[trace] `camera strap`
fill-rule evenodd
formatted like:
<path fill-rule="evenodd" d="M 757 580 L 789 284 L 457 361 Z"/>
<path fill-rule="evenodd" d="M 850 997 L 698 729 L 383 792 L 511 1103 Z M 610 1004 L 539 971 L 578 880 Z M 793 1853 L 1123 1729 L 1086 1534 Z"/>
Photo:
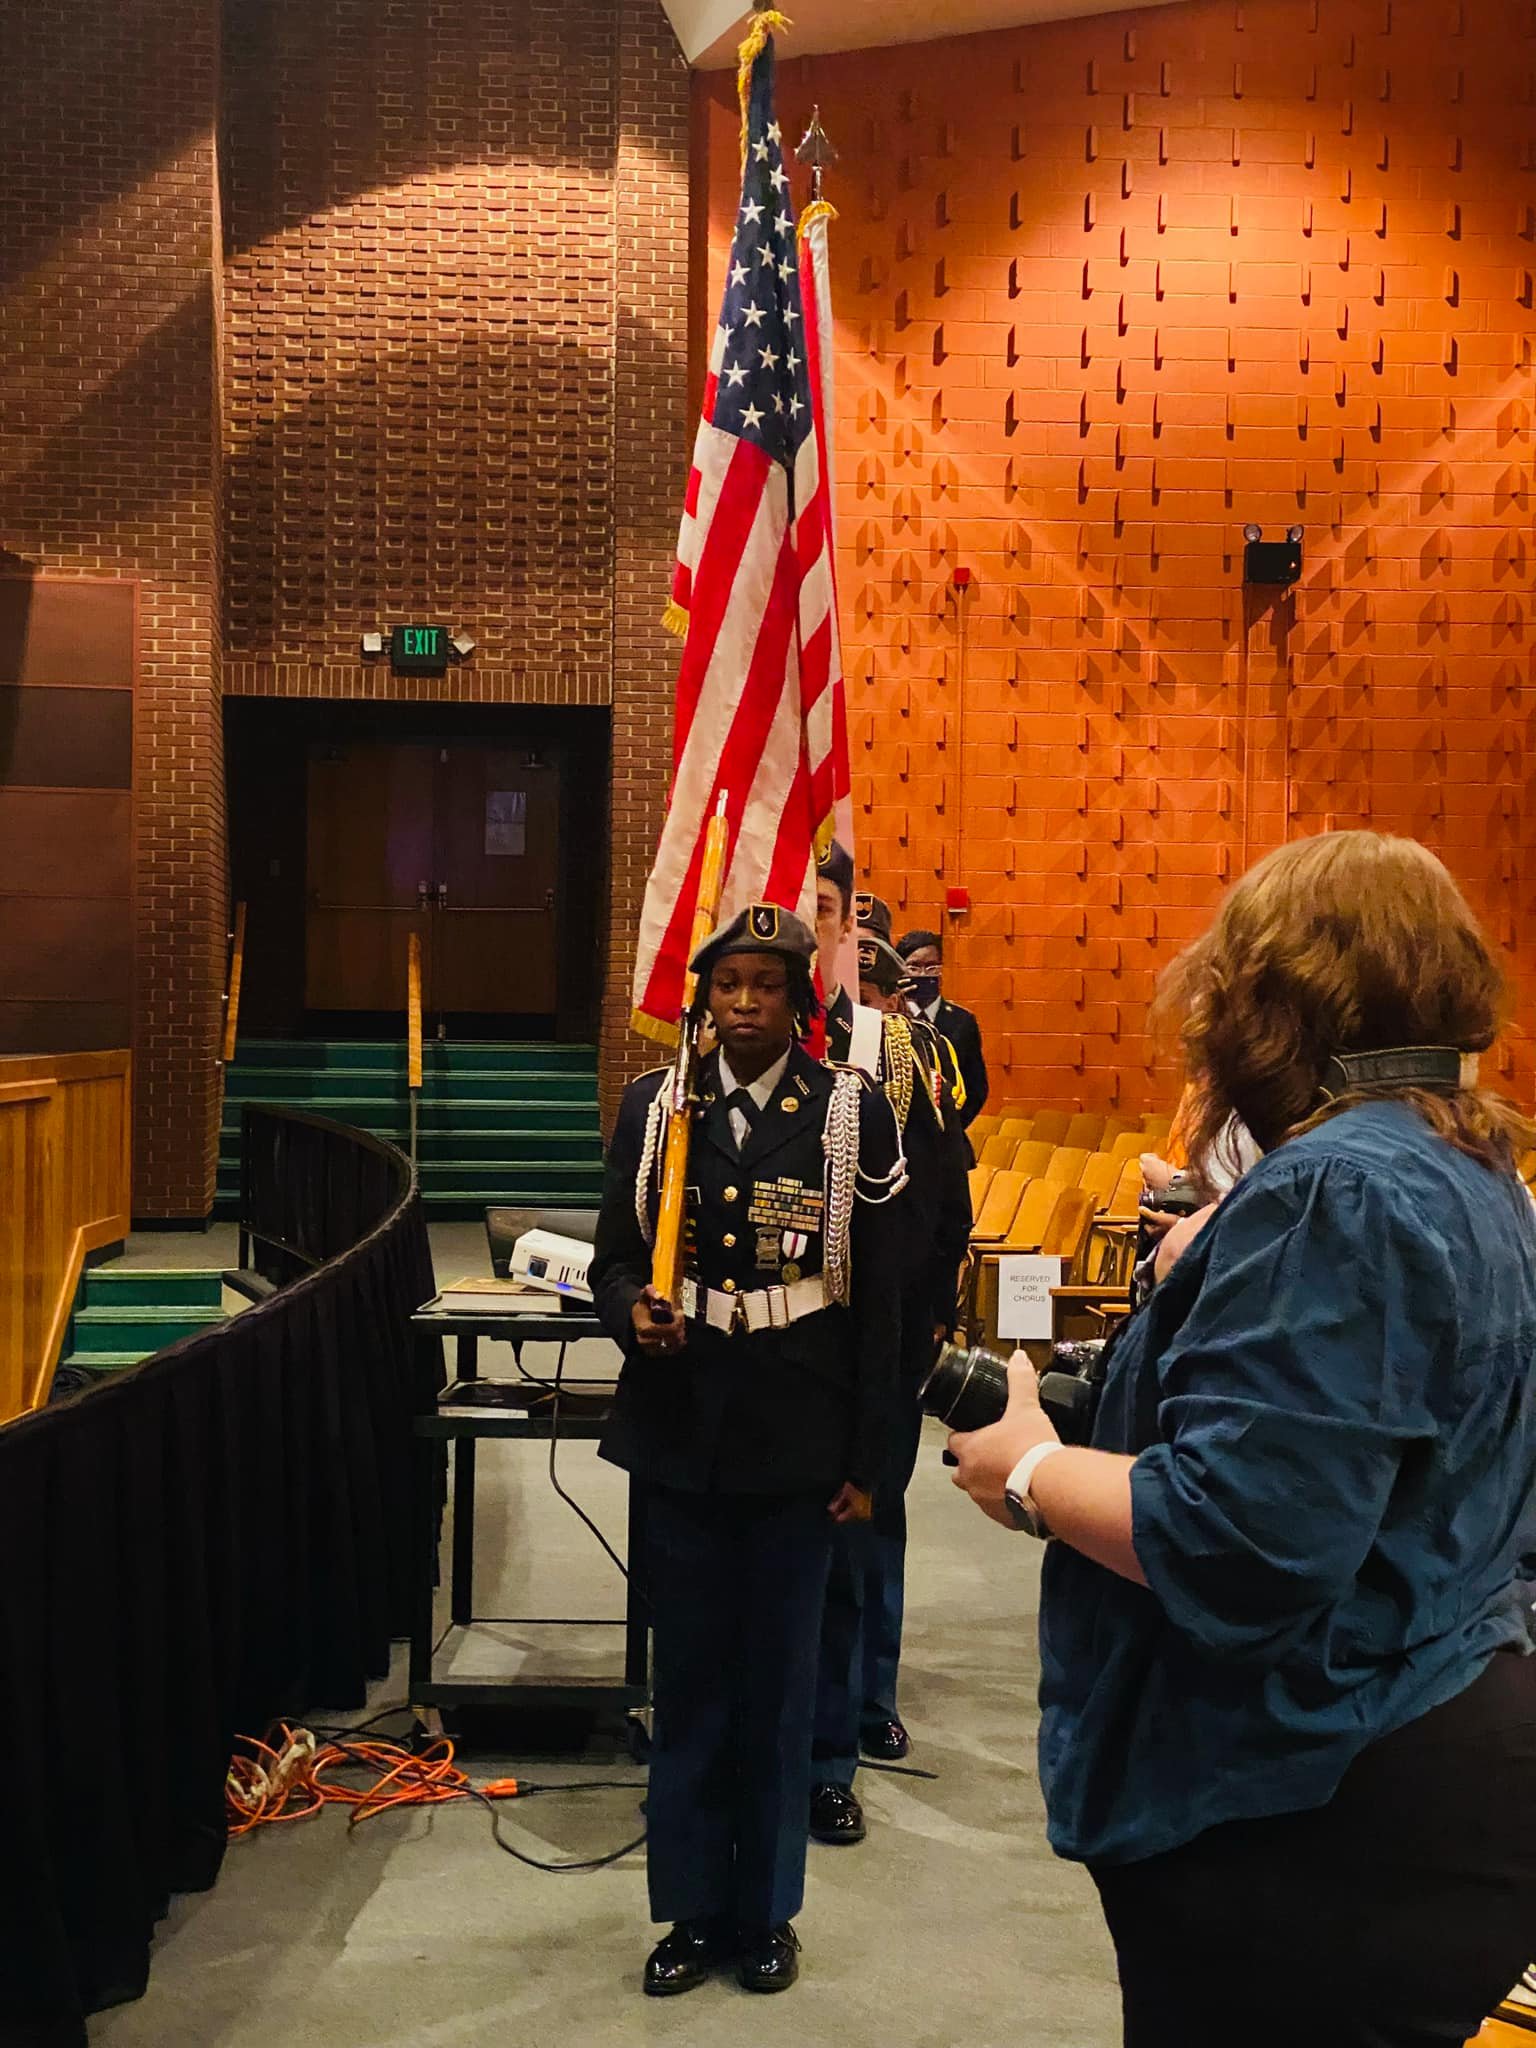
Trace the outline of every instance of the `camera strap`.
<path fill-rule="evenodd" d="M 1321 1092 L 1330 1099 L 1358 1089 L 1411 1087 L 1452 1095 L 1461 1087 L 1462 1053 L 1454 1047 L 1419 1046 L 1332 1055 L 1324 1067 Z"/>

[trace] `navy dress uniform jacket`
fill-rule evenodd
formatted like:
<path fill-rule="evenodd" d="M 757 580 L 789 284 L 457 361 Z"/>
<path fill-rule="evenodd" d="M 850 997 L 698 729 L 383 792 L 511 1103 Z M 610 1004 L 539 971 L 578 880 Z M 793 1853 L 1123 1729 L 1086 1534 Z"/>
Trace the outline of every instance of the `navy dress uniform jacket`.
<path fill-rule="evenodd" d="M 647 1111 L 667 1076 L 658 1070 L 626 1088 L 609 1152 L 591 1276 L 596 1312 L 626 1356 L 601 1454 L 648 1484 L 693 1493 L 833 1495 L 846 1480 L 875 1492 L 887 1471 L 896 1388 L 903 1244 L 897 1203 L 854 1202 L 850 1229 L 851 1306 L 827 1306 L 782 1329 L 722 1332 L 693 1317 L 681 1352 L 654 1358 L 641 1353 L 630 1318 L 635 1301 L 650 1277 L 651 1254 L 634 1210 Z M 823 1132 L 836 1074 L 795 1047 L 778 1088 L 739 1152 L 720 1093 L 718 1053 L 703 1062 L 688 1167 L 686 1269 L 701 1287 L 742 1292 L 785 1283 L 787 1265 L 806 1279 L 822 1271 Z M 895 1121 L 883 1096 L 868 1088 L 861 1097 L 860 1156 L 867 1171 L 883 1175 L 896 1155 Z"/>
<path fill-rule="evenodd" d="M 989 1094 L 989 1079 L 983 1051 L 979 1023 L 972 1012 L 941 997 L 933 1021 L 933 1027 L 950 1042 L 959 1065 L 966 1097 L 962 1113 L 962 1124 L 968 1127 L 981 1112 Z"/>

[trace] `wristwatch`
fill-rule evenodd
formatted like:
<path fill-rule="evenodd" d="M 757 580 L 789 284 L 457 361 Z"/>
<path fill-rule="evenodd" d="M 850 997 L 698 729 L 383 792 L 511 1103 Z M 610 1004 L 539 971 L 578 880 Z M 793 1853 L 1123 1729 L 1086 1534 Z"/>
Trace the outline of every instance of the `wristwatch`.
<path fill-rule="evenodd" d="M 1035 1445 L 1018 1461 L 1005 1482 L 1005 1503 L 1017 1529 L 1044 1540 L 1051 1536 L 1040 1511 L 1030 1496 L 1030 1488 L 1035 1472 L 1043 1461 L 1067 1447 L 1058 1441 L 1050 1440 Z"/>

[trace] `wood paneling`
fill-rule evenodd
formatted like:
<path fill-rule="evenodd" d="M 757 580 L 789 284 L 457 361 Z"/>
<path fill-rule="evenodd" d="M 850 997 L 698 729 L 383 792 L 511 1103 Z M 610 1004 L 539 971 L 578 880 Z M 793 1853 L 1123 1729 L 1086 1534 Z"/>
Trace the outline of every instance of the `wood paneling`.
<path fill-rule="evenodd" d="M 0 681 L 63 686 L 83 685 L 127 690 L 132 688 L 136 586 L 132 581 L 63 577 L 0 576 Z"/>
<path fill-rule="evenodd" d="M 68 1055 L 0 1058 L 0 1424 L 46 1400 L 80 1274 L 88 1252 L 127 1236 L 130 1204 L 130 1058 L 125 1050 Z"/>
<path fill-rule="evenodd" d="M 0 683 L 0 777 L 7 785 L 23 787 L 127 790 L 132 784 L 132 695 L 123 690 L 91 687 L 47 688 Z"/>
<path fill-rule="evenodd" d="M 7 894 L 117 898 L 126 905 L 131 891 L 131 797 L 127 791 L 70 791 L 0 788 L 0 892 Z"/>

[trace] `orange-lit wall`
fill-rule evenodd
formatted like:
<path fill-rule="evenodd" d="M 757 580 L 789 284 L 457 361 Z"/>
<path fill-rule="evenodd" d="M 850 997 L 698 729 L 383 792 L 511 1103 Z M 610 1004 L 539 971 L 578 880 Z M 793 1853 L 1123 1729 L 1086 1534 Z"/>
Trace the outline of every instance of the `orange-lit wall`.
<path fill-rule="evenodd" d="M 975 908 L 951 926 L 952 992 L 981 1011 L 1000 1096 L 1141 1104 L 1170 1090 L 1148 1066 L 1142 1024 L 1159 965 L 1203 924 L 1225 881 L 1281 839 L 1357 823 L 1418 836 L 1447 858 L 1515 965 L 1536 934 L 1527 813 L 1533 766 L 1531 427 L 1536 217 L 1536 10 L 1524 0 L 1202 0 L 1194 4 L 831 58 L 780 58 L 780 117 L 788 140 L 818 104 L 841 157 L 833 172 L 840 570 L 860 865 L 904 925 L 941 923 L 945 888 L 964 883 Z M 695 79 L 695 335 L 700 346 L 718 304 L 738 177 L 733 77 Z M 1294 598 L 1254 603 L 1242 591 L 1241 526 L 1306 527 L 1306 572 Z M 1496 1060 L 1503 1084 L 1531 1099 L 1531 1048 L 1518 1025 Z M 951 575 L 971 568 L 963 660 Z"/>

